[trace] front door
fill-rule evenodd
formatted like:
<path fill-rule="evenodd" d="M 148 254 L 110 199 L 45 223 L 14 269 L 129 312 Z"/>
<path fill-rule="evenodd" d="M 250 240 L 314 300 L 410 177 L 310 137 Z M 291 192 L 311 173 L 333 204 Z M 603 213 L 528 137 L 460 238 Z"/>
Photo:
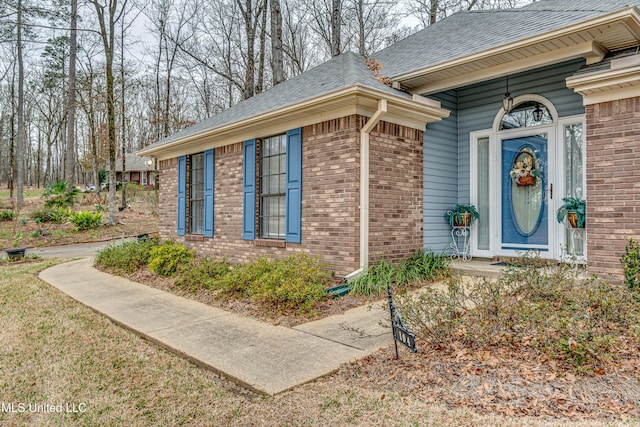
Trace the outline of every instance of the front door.
<path fill-rule="evenodd" d="M 548 136 L 545 132 L 537 135 L 507 139 L 503 139 L 501 145 L 501 246 L 501 253 L 523 252 L 529 250 L 537 250 L 543 252 L 549 252 L 549 224 L 548 203 L 545 190 L 547 185 L 549 164 L 547 160 L 548 148 Z"/>

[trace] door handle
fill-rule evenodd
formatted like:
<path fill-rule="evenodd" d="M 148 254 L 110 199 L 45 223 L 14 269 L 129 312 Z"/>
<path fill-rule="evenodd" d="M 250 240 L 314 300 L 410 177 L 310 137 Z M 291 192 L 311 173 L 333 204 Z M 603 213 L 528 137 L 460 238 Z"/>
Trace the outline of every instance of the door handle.
<path fill-rule="evenodd" d="M 552 201 L 553 197 L 553 183 L 551 183 L 549 187 L 550 198 Z"/>

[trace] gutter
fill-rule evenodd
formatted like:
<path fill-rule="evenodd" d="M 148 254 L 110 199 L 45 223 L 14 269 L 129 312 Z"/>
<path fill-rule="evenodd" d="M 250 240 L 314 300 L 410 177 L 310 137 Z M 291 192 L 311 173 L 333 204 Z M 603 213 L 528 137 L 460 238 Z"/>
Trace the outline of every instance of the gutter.
<path fill-rule="evenodd" d="M 347 282 L 359 276 L 364 273 L 368 266 L 369 250 L 369 180 L 370 176 L 369 147 L 370 133 L 380 121 L 387 111 L 387 99 L 379 99 L 377 110 L 360 131 L 360 245 L 359 268 L 355 271 L 346 275 L 345 278 Z"/>

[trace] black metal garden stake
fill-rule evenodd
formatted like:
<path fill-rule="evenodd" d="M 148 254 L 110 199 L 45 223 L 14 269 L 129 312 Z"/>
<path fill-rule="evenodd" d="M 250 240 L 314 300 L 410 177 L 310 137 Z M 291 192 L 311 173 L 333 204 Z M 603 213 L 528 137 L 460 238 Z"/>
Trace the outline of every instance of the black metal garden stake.
<path fill-rule="evenodd" d="M 387 287 L 388 300 L 391 319 L 391 323 L 396 355 L 397 360 L 399 356 L 397 343 L 399 342 L 404 345 L 410 350 L 416 354 L 417 350 L 415 343 L 415 336 L 402 321 L 402 318 L 393 301 L 391 291 L 390 285 L 388 282 Z"/>

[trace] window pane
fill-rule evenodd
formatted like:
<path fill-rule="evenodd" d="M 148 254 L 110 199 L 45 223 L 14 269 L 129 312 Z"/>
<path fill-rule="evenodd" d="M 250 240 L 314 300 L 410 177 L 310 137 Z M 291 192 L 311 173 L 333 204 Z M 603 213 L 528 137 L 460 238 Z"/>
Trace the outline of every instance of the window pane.
<path fill-rule="evenodd" d="M 501 130 L 528 127 L 549 124 L 553 122 L 552 116 L 546 106 L 534 101 L 527 101 L 517 105 L 510 111 L 503 116 L 500 127 Z"/>
<path fill-rule="evenodd" d="M 490 219 L 489 180 L 489 137 L 478 139 L 477 154 L 477 163 L 476 167 L 477 173 L 478 204 L 477 208 L 481 219 L 477 222 L 478 236 L 478 250 L 490 250 Z"/>
<path fill-rule="evenodd" d="M 582 124 L 565 125 L 564 132 L 565 156 L 564 160 L 565 176 L 566 183 L 565 188 L 565 197 L 585 198 L 584 167 L 583 129 Z M 583 230 L 579 230 L 568 228 L 566 230 L 566 241 L 568 253 L 578 256 L 584 255 L 584 237 Z"/>
<path fill-rule="evenodd" d="M 189 190 L 189 233 L 194 234 L 203 234 L 204 230 L 204 152 L 190 156 L 190 172 L 189 177 L 190 181 Z"/>
<path fill-rule="evenodd" d="M 284 238 L 285 219 L 286 167 L 286 138 L 283 134 L 272 138 L 268 138 L 262 141 L 261 160 L 260 181 L 261 185 L 260 192 L 260 217 L 259 221 L 260 227 L 260 236 L 266 238 Z"/>

